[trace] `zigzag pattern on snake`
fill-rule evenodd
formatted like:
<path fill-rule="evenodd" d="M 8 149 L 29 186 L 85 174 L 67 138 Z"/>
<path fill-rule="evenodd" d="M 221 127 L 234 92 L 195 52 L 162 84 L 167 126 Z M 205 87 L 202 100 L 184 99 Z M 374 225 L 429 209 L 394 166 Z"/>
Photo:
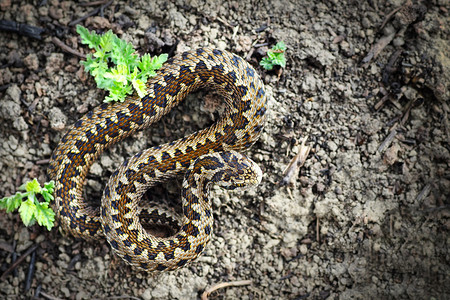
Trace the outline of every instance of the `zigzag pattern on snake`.
<path fill-rule="evenodd" d="M 92 239 L 105 235 L 115 252 L 130 264 L 142 270 L 153 271 L 173 270 L 196 258 L 203 250 L 210 237 L 212 228 L 212 212 L 207 196 L 211 181 L 230 189 L 246 185 L 256 185 L 261 178 L 261 172 L 254 162 L 236 152 L 248 148 L 258 139 L 264 123 L 267 101 L 264 85 L 254 69 L 243 59 L 226 51 L 207 48 L 201 48 L 183 53 L 167 61 L 154 78 L 148 79 L 146 97 L 131 96 L 121 103 L 103 104 L 88 113 L 75 123 L 63 137 L 52 155 L 48 172 L 51 178 L 55 180 L 54 205 L 60 224 L 64 230 L 77 237 Z M 82 197 L 82 191 L 88 170 L 104 149 L 137 131 L 145 128 L 156 122 L 190 93 L 201 88 L 215 89 L 225 100 L 227 107 L 223 116 L 212 126 L 175 141 L 148 149 L 136 154 L 124 162 L 120 168 L 113 173 L 103 193 L 101 211 L 88 205 Z M 186 172 L 182 193 L 183 213 L 179 233 L 167 238 L 154 237 L 146 232 L 139 220 L 144 215 L 155 222 L 163 217 L 158 208 L 143 209 L 138 206 L 142 194 L 151 186 Z M 164 218 L 176 223 L 176 218 L 164 214 Z"/>

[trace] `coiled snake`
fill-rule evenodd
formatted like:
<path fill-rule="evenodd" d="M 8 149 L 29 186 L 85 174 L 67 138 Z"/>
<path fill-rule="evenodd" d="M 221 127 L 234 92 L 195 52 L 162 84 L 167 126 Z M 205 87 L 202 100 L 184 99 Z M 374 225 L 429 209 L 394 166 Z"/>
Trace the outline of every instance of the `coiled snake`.
<path fill-rule="evenodd" d="M 140 269 L 148 271 L 173 270 L 196 258 L 203 250 L 210 238 L 213 220 L 208 193 L 211 182 L 215 182 L 229 189 L 258 184 L 261 178 L 261 170 L 254 162 L 235 151 L 248 148 L 258 139 L 264 122 L 267 101 L 263 83 L 253 68 L 241 58 L 228 52 L 207 48 L 201 48 L 196 50 L 185 52 L 169 60 L 147 83 L 147 95 L 142 98 L 133 95 L 121 103 L 103 104 L 88 113 L 75 123 L 63 137 L 52 155 L 48 172 L 51 178 L 55 180 L 55 209 L 60 223 L 64 230 L 77 237 L 92 239 L 105 235 L 115 252 L 127 262 Z M 90 206 L 82 199 L 82 191 L 87 172 L 92 164 L 105 148 L 121 140 L 136 131 L 146 128 L 166 114 L 190 92 L 205 87 L 214 89 L 222 95 L 227 105 L 226 113 L 212 126 L 175 141 L 139 152 L 126 161 L 111 176 L 104 190 L 100 210 Z M 175 222 L 176 218 L 157 208 L 142 209 L 139 205 L 140 198 L 150 186 L 185 173 L 182 189 L 183 213 L 179 232 L 166 238 L 152 236 L 145 230 L 139 221 L 141 217 L 156 223 L 164 222 L 168 223 Z"/>

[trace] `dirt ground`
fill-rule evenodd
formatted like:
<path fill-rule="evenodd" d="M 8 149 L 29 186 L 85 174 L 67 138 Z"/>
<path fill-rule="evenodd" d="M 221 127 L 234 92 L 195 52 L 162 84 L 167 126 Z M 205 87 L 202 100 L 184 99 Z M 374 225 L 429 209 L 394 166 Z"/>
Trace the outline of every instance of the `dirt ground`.
<path fill-rule="evenodd" d="M 0 299 L 198 299 L 206 289 L 222 282 L 250 281 L 241 286 L 222 288 L 212 292 L 208 299 L 450 299 L 449 226 L 450 165 L 449 111 L 449 4 L 443 0 L 420 1 L 388 0 L 358 1 L 285 1 L 281 0 L 229 1 L 201 0 L 115 1 L 100 10 L 101 5 L 84 6 L 75 1 L 22 1 L 0 0 L 0 18 L 47 29 L 40 41 L 17 33 L 0 32 L 0 197 L 11 195 L 26 180 L 37 177 L 41 183 L 48 180 L 46 172 L 48 159 L 65 131 L 81 116 L 101 103 L 104 94 L 79 66 L 80 58 L 67 52 L 55 43 L 55 37 L 71 48 L 85 53 L 89 50 L 79 42 L 73 22 L 97 8 L 96 13 L 78 23 L 101 32 L 110 29 L 134 45 L 140 53 L 175 53 L 203 46 L 211 46 L 231 51 L 247 59 L 260 73 L 271 95 L 267 123 L 261 138 L 248 152 L 264 171 L 263 183 L 256 189 L 244 192 L 228 192 L 214 188 L 214 228 L 212 241 L 199 259 L 179 271 L 154 275 L 134 271 L 113 254 L 105 241 L 90 243 L 67 236 L 56 228 L 50 232 L 38 227 L 25 228 L 16 214 L 0 213 Z M 192 95 L 158 124 L 114 146 L 95 163 L 87 180 L 86 196 L 98 200 L 107 178 L 124 159 L 145 148 L 172 140 L 209 125 L 217 115 L 209 112 L 201 99 L 212 95 L 202 91 Z M 281 40 L 287 44 L 287 66 L 284 70 L 265 71 L 257 64 L 270 46 Z M 311 150 L 303 166 L 286 179 L 283 172 L 300 150 L 303 137 Z M 155 192 L 177 202 L 180 180 L 160 186 Z M 25 254 L 26 259 L 11 272 L 4 275 L 15 258 Z"/>

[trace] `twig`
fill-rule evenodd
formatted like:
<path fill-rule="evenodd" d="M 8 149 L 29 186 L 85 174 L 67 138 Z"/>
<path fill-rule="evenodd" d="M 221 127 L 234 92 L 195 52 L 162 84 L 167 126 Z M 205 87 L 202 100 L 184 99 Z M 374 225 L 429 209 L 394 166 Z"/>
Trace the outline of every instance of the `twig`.
<path fill-rule="evenodd" d="M 61 300 L 63 299 L 53 296 L 41 291 L 40 294 L 41 295 L 46 298 L 52 300 Z"/>
<path fill-rule="evenodd" d="M 109 0 L 98 0 L 100 1 L 84 2 L 78 4 L 81 6 L 85 6 L 83 7 L 91 6 L 95 6 L 104 4 Z"/>
<path fill-rule="evenodd" d="M 36 255 L 36 251 L 34 251 L 31 253 L 31 257 L 29 266 L 26 278 L 24 291 L 27 292 L 31 287 L 31 285 L 35 270 Z"/>
<path fill-rule="evenodd" d="M 128 299 L 139 300 L 141 299 L 136 297 L 125 295 L 121 296 L 118 296 L 108 297 L 108 299 Z"/>
<path fill-rule="evenodd" d="M 319 245 L 320 243 L 320 218 L 318 217 L 316 217 L 316 240 Z"/>
<path fill-rule="evenodd" d="M 397 134 L 397 130 L 395 129 L 393 129 L 387 137 L 380 145 L 377 150 L 380 153 L 384 151 L 390 144 L 396 135 Z"/>
<path fill-rule="evenodd" d="M 40 295 L 42 289 L 42 285 L 40 284 L 36 287 L 32 300 L 34 300 L 39 299 L 39 295 Z"/>
<path fill-rule="evenodd" d="M 431 185 L 432 184 L 428 183 L 417 196 L 415 201 L 417 202 L 415 203 L 420 203 L 427 197 L 431 190 Z"/>
<path fill-rule="evenodd" d="M 378 111 L 383 105 L 388 99 L 389 101 L 389 99 L 391 95 L 392 94 L 388 93 L 385 95 L 375 104 L 374 109 Z"/>
<path fill-rule="evenodd" d="M 0 281 L 3 281 L 7 275 L 17 267 L 24 259 L 34 251 L 35 251 L 38 246 L 38 244 L 36 244 L 32 246 L 21 256 L 4 272 L 0 278 Z"/>
<path fill-rule="evenodd" d="M 412 108 L 414 108 L 414 105 L 417 99 L 411 99 L 406 106 L 405 110 L 404 108 L 404 113 L 399 124 L 404 125 L 408 119 Z"/>
<path fill-rule="evenodd" d="M 399 7 L 395 9 L 390 13 L 387 15 L 380 28 L 380 30 L 383 28 L 392 17 L 395 14 L 404 6 L 399 6 Z M 406 4 L 411 1 L 407 1 L 409 2 L 405 3 Z"/>
<path fill-rule="evenodd" d="M 77 24 L 83 21 L 88 18 L 97 14 L 101 11 L 103 10 L 111 4 L 112 4 L 113 0 L 110 0 L 110 1 L 100 7 L 97 8 L 93 10 L 87 14 L 69 23 L 68 26 L 72 26 Z"/>
<path fill-rule="evenodd" d="M 290 162 L 286 169 L 284 170 L 283 175 L 284 175 L 282 181 L 281 179 L 280 185 L 286 185 L 290 183 L 298 172 L 299 168 L 301 168 L 304 164 L 309 153 L 311 149 L 311 147 L 307 146 L 305 146 L 306 141 L 308 137 L 304 137 L 301 142 L 300 148 L 298 154 L 294 156 L 294 157 Z"/>
<path fill-rule="evenodd" d="M 47 164 L 49 163 L 50 159 L 44 159 L 36 161 L 36 165 L 40 165 Z"/>
<path fill-rule="evenodd" d="M 391 56 L 382 73 L 382 82 L 387 85 L 389 82 L 389 78 L 393 72 L 395 72 L 397 68 L 395 66 L 398 60 L 398 59 L 402 53 L 402 50 L 396 50 Z"/>
<path fill-rule="evenodd" d="M 375 59 L 382 50 L 392 41 L 396 34 L 396 32 L 393 32 L 388 35 L 386 35 L 380 38 L 377 43 L 372 46 L 368 54 L 363 58 L 362 63 L 365 66 L 367 66 L 369 62 L 373 59 Z"/>
<path fill-rule="evenodd" d="M 53 37 L 52 40 L 54 44 L 58 46 L 63 50 L 67 52 L 77 56 L 81 58 L 86 59 L 86 55 L 72 48 L 71 48 L 65 44 L 60 40 L 56 37 Z"/>
<path fill-rule="evenodd" d="M 252 280 L 243 280 L 241 281 L 233 281 L 231 282 L 219 283 L 209 288 L 204 291 L 201 297 L 201 300 L 207 300 L 209 295 L 214 291 L 223 288 L 233 286 L 241 286 L 250 285 L 252 284 Z"/>

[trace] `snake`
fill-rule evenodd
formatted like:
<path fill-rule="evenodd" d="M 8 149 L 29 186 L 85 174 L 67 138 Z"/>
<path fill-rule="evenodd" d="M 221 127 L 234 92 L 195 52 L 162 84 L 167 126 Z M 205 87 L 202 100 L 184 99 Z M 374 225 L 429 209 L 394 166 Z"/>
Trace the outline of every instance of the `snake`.
<path fill-rule="evenodd" d="M 173 270 L 180 268 L 197 258 L 204 250 L 212 235 L 213 216 L 209 194 L 212 183 L 230 190 L 243 189 L 256 185 L 261 181 L 262 173 L 257 164 L 241 151 L 246 150 L 256 142 L 262 132 L 267 110 L 267 97 L 264 84 L 257 72 L 246 60 L 228 51 L 205 47 L 183 52 L 167 60 L 157 74 L 146 82 L 144 98 L 134 94 L 126 97 L 125 101 L 104 103 L 91 110 L 72 125 L 63 136 L 51 155 L 48 170 L 49 176 L 55 181 L 53 206 L 62 231 L 87 240 L 97 240 L 105 237 L 115 253 L 133 267 L 147 272 Z M 103 191 L 100 208 L 93 206 L 83 198 L 83 189 L 89 169 L 102 152 L 135 132 L 146 128 L 158 121 L 191 93 L 199 89 L 210 89 L 222 97 L 225 103 L 225 111 L 215 124 L 176 140 L 140 151 L 124 161 L 111 175 Z M 177 216 L 161 206 L 141 204 L 141 198 L 146 191 L 153 186 L 184 175 L 181 191 L 182 214 Z M 177 227 L 178 231 L 167 237 L 156 236 L 144 228 L 143 221 L 155 224 L 166 224 Z"/>

